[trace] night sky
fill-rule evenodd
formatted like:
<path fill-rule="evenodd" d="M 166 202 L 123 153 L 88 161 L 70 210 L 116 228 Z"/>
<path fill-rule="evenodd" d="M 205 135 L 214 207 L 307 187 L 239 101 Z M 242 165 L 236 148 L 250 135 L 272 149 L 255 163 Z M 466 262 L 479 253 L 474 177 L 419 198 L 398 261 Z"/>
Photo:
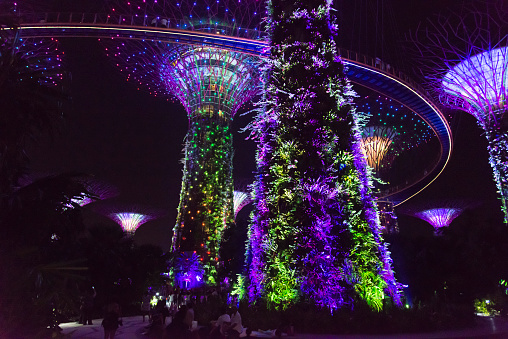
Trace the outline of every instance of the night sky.
<path fill-rule="evenodd" d="M 178 102 L 154 97 L 128 84 L 103 53 L 103 49 L 95 39 L 61 39 L 72 81 L 71 85 L 72 101 L 64 122 L 52 139 L 41 140 L 30 149 L 33 173 L 48 174 L 70 171 L 89 173 L 118 187 L 121 193 L 113 202 L 129 202 L 165 210 L 166 216 L 142 225 L 137 231 L 134 239 L 139 244 L 149 243 L 161 246 L 165 250 L 169 249 L 171 232 L 176 219 L 182 172 L 183 143 L 188 123 L 185 111 Z M 416 203 L 437 199 L 473 199 L 482 204 L 465 216 L 501 223 L 502 218 L 486 150 L 486 141 L 473 117 L 465 113 L 445 111 L 447 115 L 452 113 L 451 125 L 454 139 L 454 148 L 451 161 L 441 176 L 429 187 L 407 203 Z M 375 1 L 365 0 L 349 1 L 336 1 L 339 17 L 352 29 L 355 24 L 347 21 L 354 19 L 356 23 L 365 22 L 365 39 L 358 39 L 352 30 L 342 29 L 345 47 L 356 49 L 363 53 L 381 55 L 399 69 L 397 61 L 403 59 L 400 49 L 390 47 L 401 41 L 403 33 L 412 29 L 424 18 L 461 2 L 457 0 L 425 0 L 415 1 L 393 0 Z M 237 114 L 233 123 L 235 152 L 234 165 L 234 177 L 236 181 L 249 182 L 255 167 L 255 144 L 245 139 L 247 135 L 238 131 L 249 122 L 250 117 Z M 415 225 L 424 232 L 432 233 L 431 227 L 415 218 L 403 216 L 399 218 L 401 231 L 411 230 Z M 86 223 L 111 222 L 88 211 Z M 372 16 L 379 15 L 379 5 L 383 8 L 382 20 L 375 26 Z M 247 105 L 240 111 L 246 111 L 252 108 Z M 407 62 L 400 69 L 411 67 Z M 380 31 L 384 38 L 381 46 Z M 247 218 L 245 211 L 240 217 Z"/>

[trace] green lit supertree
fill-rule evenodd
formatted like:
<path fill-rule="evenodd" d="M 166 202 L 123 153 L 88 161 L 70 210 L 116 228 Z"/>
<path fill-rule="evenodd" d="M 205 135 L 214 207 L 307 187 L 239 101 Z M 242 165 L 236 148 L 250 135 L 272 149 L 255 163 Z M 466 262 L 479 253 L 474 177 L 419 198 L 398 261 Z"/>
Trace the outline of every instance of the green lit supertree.
<path fill-rule="evenodd" d="M 184 252 L 195 253 L 205 272 L 203 282 L 214 285 L 218 283 L 217 269 L 220 265 L 219 251 L 223 234 L 226 228 L 234 224 L 233 199 L 233 150 L 232 121 L 239 108 L 259 92 L 258 57 L 241 51 L 241 48 L 214 43 L 205 44 L 198 42 L 192 44 L 152 40 L 126 41 L 119 39 L 103 41 L 109 55 L 125 75 L 128 81 L 149 90 L 152 95 L 176 98 L 185 108 L 189 121 L 188 130 L 184 143 L 183 175 L 177 219 L 174 229 L 171 249 L 178 257 Z M 119 0 L 111 2 L 113 15 L 126 14 L 141 25 L 151 24 L 162 31 L 169 29 L 187 30 L 210 36 L 220 36 L 234 41 L 233 45 L 244 38 L 259 38 L 259 32 L 256 28 L 260 15 L 256 10 L 261 2 L 251 1 L 240 3 L 231 0 L 218 2 L 211 0 L 189 1 Z"/>
<path fill-rule="evenodd" d="M 393 276 L 389 254 L 380 235 L 378 215 L 371 192 L 370 172 L 360 145 L 360 133 L 353 104 L 354 93 L 344 73 L 344 66 L 337 52 L 335 41 L 337 29 L 330 15 L 331 0 L 272 0 L 268 2 L 269 16 L 270 53 L 265 70 L 265 96 L 261 102 L 259 113 L 252 125 L 258 143 L 257 158 L 257 181 L 253 184 L 254 210 L 250 231 L 248 294 L 251 301 L 263 298 L 274 308 L 284 308 L 296 302 L 306 300 L 320 306 L 334 309 L 353 303 L 358 296 L 378 311 L 383 307 L 384 292 L 387 288 L 398 305 L 399 301 L 398 288 Z"/>

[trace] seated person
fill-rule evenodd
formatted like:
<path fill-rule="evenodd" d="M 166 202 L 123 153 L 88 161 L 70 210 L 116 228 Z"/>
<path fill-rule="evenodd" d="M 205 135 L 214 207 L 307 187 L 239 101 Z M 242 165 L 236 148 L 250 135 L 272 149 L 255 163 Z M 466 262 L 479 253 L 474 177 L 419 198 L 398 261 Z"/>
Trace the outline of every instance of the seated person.
<path fill-rule="evenodd" d="M 241 316 L 236 306 L 232 306 L 231 309 L 231 324 L 228 330 L 227 329 L 228 338 L 239 338 L 240 335 L 243 331 L 242 321 Z"/>
<path fill-rule="evenodd" d="M 165 338 L 186 338 L 190 333 L 188 327 L 184 322 L 187 311 L 187 305 L 182 305 L 179 310 L 174 316 L 171 323 L 166 328 L 166 334 Z"/>

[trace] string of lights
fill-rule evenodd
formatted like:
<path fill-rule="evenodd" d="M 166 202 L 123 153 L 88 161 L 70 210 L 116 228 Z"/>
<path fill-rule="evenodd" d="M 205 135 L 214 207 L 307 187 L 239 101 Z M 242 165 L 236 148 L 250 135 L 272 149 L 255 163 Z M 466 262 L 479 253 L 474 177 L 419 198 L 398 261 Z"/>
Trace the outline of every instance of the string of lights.
<path fill-rule="evenodd" d="M 112 39 L 103 42 L 108 54 L 124 74 L 128 81 L 156 96 L 175 98 L 185 107 L 189 120 L 189 127 L 185 142 L 182 185 L 177 219 L 173 234 L 172 249 L 175 253 L 195 251 L 205 271 L 204 283 L 217 284 L 217 268 L 220 263 L 219 252 L 222 235 L 225 229 L 234 222 L 234 214 L 232 166 L 233 146 L 231 124 L 237 110 L 258 92 L 258 57 L 215 46 L 171 44 L 151 40 L 131 41 Z M 129 1 L 112 2 L 111 15 L 126 13 L 142 19 L 144 25 L 151 25 L 161 28 L 168 27 L 241 37 L 260 36 L 255 23 L 260 23 L 260 1 Z"/>
<path fill-rule="evenodd" d="M 370 174 L 360 144 L 360 132 L 352 105 L 354 93 L 344 74 L 344 67 L 338 55 L 334 40 L 337 30 L 330 15 L 330 3 L 326 1 L 294 1 L 290 7 L 285 1 L 271 0 L 269 4 L 270 57 L 265 67 L 265 96 L 261 99 L 259 112 L 252 125 L 257 143 L 257 179 L 252 188 L 255 206 L 249 233 L 250 245 L 247 253 L 250 264 L 246 293 L 251 301 L 263 298 L 274 308 L 284 308 L 303 299 L 332 310 L 353 304 L 355 296 L 362 298 L 374 309 L 382 309 L 385 288 L 389 291 L 396 304 L 400 304 L 397 284 L 394 278 L 389 254 L 381 237 L 378 216 L 371 190 Z"/>

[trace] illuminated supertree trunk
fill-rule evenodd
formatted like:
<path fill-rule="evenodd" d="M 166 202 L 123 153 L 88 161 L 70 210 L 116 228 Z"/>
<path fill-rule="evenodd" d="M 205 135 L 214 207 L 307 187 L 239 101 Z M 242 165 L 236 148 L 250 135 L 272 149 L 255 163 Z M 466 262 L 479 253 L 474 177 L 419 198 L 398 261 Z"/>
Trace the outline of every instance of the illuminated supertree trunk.
<path fill-rule="evenodd" d="M 231 123 L 238 109 L 259 91 L 256 57 L 211 44 L 207 45 L 192 45 L 151 41 L 113 43 L 108 49 L 109 54 L 121 60 L 120 66 L 127 75 L 128 80 L 148 88 L 152 94 L 176 97 L 186 109 L 190 124 L 185 140 L 183 179 L 177 218 L 172 240 L 172 251 L 178 254 L 182 252 L 195 252 L 204 269 L 204 283 L 217 284 L 217 268 L 220 264 L 219 249 L 222 236 L 226 227 L 234 224 L 232 167 L 233 149 Z M 254 1 L 247 2 L 202 0 L 198 1 L 134 1 L 118 2 L 118 7 L 111 8 L 115 15 L 122 11 L 132 15 L 144 25 L 151 24 L 156 27 L 185 29 L 231 37 L 259 37 L 259 33 L 249 21 L 259 21 L 259 15 L 256 10 L 260 2 Z"/>
<path fill-rule="evenodd" d="M 421 58 L 421 70 L 428 80 L 428 86 L 445 106 L 466 111 L 475 117 L 480 127 L 484 130 L 488 143 L 489 161 L 494 173 L 494 179 L 501 198 L 501 207 L 504 214 L 504 221 L 508 223 L 508 213 L 507 209 L 508 197 L 508 127 L 506 113 L 508 66 L 507 29 L 504 17 L 500 16 L 503 11 L 501 2 L 486 3 L 484 8 L 470 8 L 446 17 L 441 17 L 434 22 L 430 22 L 426 30 L 419 31 L 411 37 Z"/>
<path fill-rule="evenodd" d="M 215 48 L 178 48 L 178 54 L 173 52 L 164 64 L 162 72 L 169 90 L 177 96 L 186 108 L 189 116 L 189 130 L 186 137 L 184 172 L 179 210 L 172 243 L 172 251 L 196 251 L 204 267 L 208 283 L 214 284 L 219 262 L 219 248 L 222 235 L 226 227 L 234 223 L 232 166 L 233 148 L 231 129 L 232 118 L 240 106 L 255 93 L 257 87 L 252 58 L 241 54 Z"/>
<path fill-rule="evenodd" d="M 208 278 L 215 276 L 221 237 L 226 227 L 234 222 L 233 213 L 232 146 L 232 138 L 229 119 L 199 116 L 191 118 L 189 131 L 186 138 L 184 174 L 182 181 L 181 197 L 176 225 L 173 232 L 172 251 L 196 251 L 203 263 Z"/>
<path fill-rule="evenodd" d="M 271 306 L 284 308 L 302 299 L 333 310 L 353 301 L 355 295 L 360 295 L 372 308 L 382 309 L 385 288 L 389 288 L 395 302 L 400 302 L 388 252 L 380 236 L 378 214 L 371 194 L 368 168 L 360 144 L 360 136 L 352 103 L 354 93 L 344 74 L 344 67 L 337 53 L 334 40 L 337 29 L 330 17 L 331 1 L 291 1 L 271 0 L 269 4 L 270 55 L 266 71 L 266 94 L 253 127 L 258 138 L 257 163 L 257 182 L 253 185 L 255 208 L 249 234 L 250 242 L 249 299 L 265 298 Z"/>

